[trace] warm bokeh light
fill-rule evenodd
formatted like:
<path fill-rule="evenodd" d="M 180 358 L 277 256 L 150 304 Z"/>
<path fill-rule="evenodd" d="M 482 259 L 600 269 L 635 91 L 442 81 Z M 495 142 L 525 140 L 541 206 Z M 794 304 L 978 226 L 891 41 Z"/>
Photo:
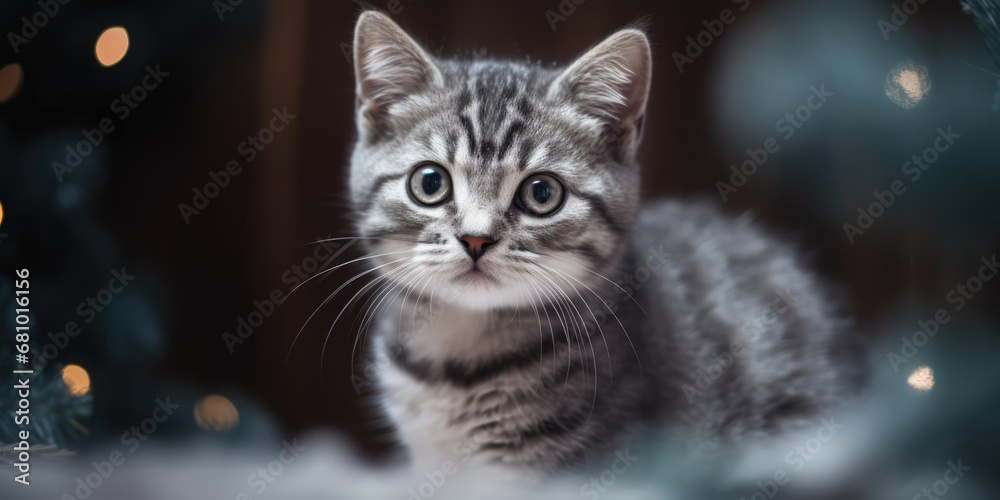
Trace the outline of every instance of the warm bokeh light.
<path fill-rule="evenodd" d="M 911 109 L 922 101 L 931 88 L 931 81 L 926 67 L 912 61 L 906 61 L 894 67 L 887 76 L 885 84 L 885 93 L 895 104 L 905 109 Z"/>
<path fill-rule="evenodd" d="M 236 427 L 239 422 L 239 415 L 234 405 L 225 397 L 218 395 L 210 395 L 204 397 L 197 402 L 194 408 L 194 417 L 197 425 L 203 429 L 218 432 L 222 432 L 230 430 Z"/>
<path fill-rule="evenodd" d="M 3 206 L 1 202 L 0 204 L 0 225 L 2 225 L 4 214 Z"/>
<path fill-rule="evenodd" d="M 129 40 L 127 31 L 123 27 L 117 26 L 106 29 L 99 37 L 95 45 L 95 53 L 98 60 L 104 67 L 109 67 L 121 61 L 127 53 L 129 46 Z"/>
<path fill-rule="evenodd" d="M 927 366 L 917 368 L 908 378 L 907 383 L 914 388 L 923 391 L 927 391 L 933 388 L 935 382 L 934 380 L 933 371 Z"/>
<path fill-rule="evenodd" d="M 61 377 L 67 388 L 68 393 L 75 396 L 81 396 L 88 393 L 90 388 L 90 379 L 88 373 L 81 366 L 71 364 L 64 367 L 61 372 Z"/>
<path fill-rule="evenodd" d="M 13 63 L 5 66 L 0 70 L 0 103 L 6 102 L 13 98 L 19 91 L 23 83 L 23 71 L 20 63 Z"/>

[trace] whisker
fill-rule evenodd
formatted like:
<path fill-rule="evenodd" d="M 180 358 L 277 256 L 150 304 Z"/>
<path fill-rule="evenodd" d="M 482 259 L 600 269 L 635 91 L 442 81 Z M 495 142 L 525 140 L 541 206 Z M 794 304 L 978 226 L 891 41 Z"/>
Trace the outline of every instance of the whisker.
<path fill-rule="evenodd" d="M 560 399 L 568 385 L 572 362 L 572 339 L 570 335 L 569 330 L 560 310 L 561 306 L 557 297 L 551 295 L 545 285 L 528 275 L 528 279 L 538 287 L 539 291 L 543 292 L 545 296 L 543 307 L 548 319 L 547 308 L 544 307 L 544 303 L 554 306 L 553 312 L 556 314 L 558 321 L 562 327 L 562 331 L 565 336 L 569 350 L 567 360 L 566 374 L 560 394 Z M 556 359 L 553 359 L 554 367 L 552 368 L 557 369 Z M 551 319 L 549 318 L 550 330 L 551 328 Z M 582 363 L 582 348 L 581 350 L 581 365 Z M 555 342 L 553 333 L 553 343 Z"/>
<path fill-rule="evenodd" d="M 399 267 L 401 271 L 398 276 L 393 277 L 373 295 L 378 301 L 373 308 L 370 305 L 365 312 L 358 330 L 358 334 L 355 337 L 355 342 L 351 352 L 351 373 L 354 373 L 354 357 L 359 341 L 361 344 L 361 356 L 364 357 L 364 353 L 368 329 L 378 312 L 378 310 L 384 300 L 393 290 L 401 285 L 402 280 L 417 270 L 418 263 L 411 262 Z M 378 300 L 379 296 L 383 296 L 381 300 Z M 386 291 L 384 295 L 382 291 Z"/>
<path fill-rule="evenodd" d="M 549 277 L 550 273 L 541 268 L 541 274 L 562 297 L 564 302 L 573 308 L 579 319 L 581 327 L 585 327 L 585 322 L 580 311 L 565 292 Z M 596 403 L 599 380 L 596 353 L 593 347 L 592 339 L 586 336 L 591 352 L 594 371 L 594 377 L 593 381 L 594 387 L 591 411 L 591 414 Z M 581 349 L 581 362 L 586 368 L 586 363 L 583 353 L 583 341 L 584 334 L 580 331 L 580 327 L 576 327 L 576 333 Z M 610 363 L 610 351 L 608 351 L 608 358 Z M 576 325 L 576 318 L 574 318 L 574 325 Z M 567 307 L 567 314 L 569 312 Z"/>
<path fill-rule="evenodd" d="M 423 298 L 423 293 L 427 286 L 433 281 L 435 277 L 433 275 L 423 286 L 418 294 L 417 304 L 414 305 L 413 310 L 411 316 L 411 328 L 415 328 L 415 322 L 416 314 L 420 300 Z M 432 314 L 430 300 L 428 303 L 428 314 L 431 315 Z M 432 291 L 434 289 L 432 286 Z M 428 270 L 430 271 L 430 267 Z"/>
<path fill-rule="evenodd" d="M 352 328 L 355 326 L 361 326 L 362 320 L 367 318 L 367 311 L 371 303 L 381 295 L 381 291 L 392 284 L 392 281 L 396 278 L 392 275 L 399 274 L 403 274 L 409 267 L 411 263 L 406 263 L 406 264 L 386 272 L 380 278 L 383 282 L 365 301 L 361 306 L 365 312 L 362 318 L 356 316 L 352 324 Z"/>
<path fill-rule="evenodd" d="M 391 273 L 396 271 L 398 268 L 389 271 L 366 284 L 359 290 L 347 301 L 338 314 L 335 320 L 328 331 L 328 337 L 332 332 L 332 330 L 343 314 L 357 298 L 370 291 L 376 287 L 381 282 L 389 279 Z M 350 340 L 350 336 L 345 339 L 344 346 L 345 350 Z M 352 348 L 352 363 L 353 365 L 354 350 Z M 356 344 L 357 340 L 355 340 L 355 350 L 356 348 Z"/>
<path fill-rule="evenodd" d="M 600 333 L 606 349 L 608 357 L 609 369 L 609 382 L 613 381 L 613 371 L 610 350 L 607 345 L 607 341 L 600 323 L 597 319 L 595 314 L 589 304 L 579 291 L 577 287 L 566 278 L 573 278 L 569 274 L 557 269 L 548 267 L 540 263 L 536 264 L 554 273 L 553 276 L 559 277 L 573 288 L 574 291 L 590 313 Z M 586 287 L 582 282 L 580 284 Z M 590 337 L 588 333 L 588 338 Z"/>
<path fill-rule="evenodd" d="M 554 269 L 552 269 L 563 274 L 583 286 L 602 302 L 609 313 L 611 313 L 621 327 L 622 331 L 630 345 L 636 358 L 637 364 L 641 374 L 643 371 L 641 360 L 629 335 L 626 329 L 618 317 L 604 299 L 592 289 L 584 283 L 583 283 L 571 275 Z"/>
<path fill-rule="evenodd" d="M 402 333 L 402 318 L 404 314 L 405 307 L 413 290 L 412 288 L 408 288 L 400 304 L 400 309 L 397 318 L 397 334 Z M 429 272 L 429 268 L 424 268 L 411 282 L 419 283 L 420 279 Z"/>
<path fill-rule="evenodd" d="M 320 365 L 320 369 L 321 381 L 323 377 L 323 365 L 325 357 L 325 351 L 331 335 L 334 328 L 339 319 L 352 301 L 370 285 L 376 281 L 387 278 L 388 274 L 387 273 L 367 285 L 354 295 L 342 309 L 329 329 L 323 344 L 321 352 Z M 404 258 L 388 263 L 365 272 L 364 275 L 381 267 L 408 259 L 404 257 Z M 341 285 L 334 293 L 335 294 L 352 281 L 361 276 L 359 275 L 351 280 Z M 352 353 L 352 363 L 353 361 L 353 351 Z M 394 269 L 389 272 L 395 271 Z M 412 257 L 408 258 L 412 260 Z"/>
<path fill-rule="evenodd" d="M 979 66 L 965 61 L 964 60 L 960 60 L 960 62 L 969 66 L 996 77 L 1000 77 L 1000 74 L 998 74 L 985 68 Z"/>
<path fill-rule="evenodd" d="M 637 305 L 644 315 L 647 315 L 646 311 L 645 311 L 635 298 L 619 285 L 603 275 L 583 266 L 582 266 L 571 261 L 567 260 L 570 264 L 574 265 L 601 278 L 615 286 Z"/>
<path fill-rule="evenodd" d="M 378 269 L 397 262 L 408 259 L 406 257 L 384 264 L 378 266 L 358 274 L 340 286 L 320 304 L 309 317 L 294 337 L 288 353 L 286 357 L 285 361 L 286 363 L 296 342 L 304 329 L 321 308 L 327 304 L 340 291 L 349 284 L 357 279 Z"/>
<path fill-rule="evenodd" d="M 368 311 L 362 319 L 359 330 L 362 329 L 367 333 L 369 326 L 374 320 L 383 301 L 398 288 L 400 294 L 403 289 L 404 280 L 407 280 L 419 271 L 418 263 L 411 262 L 406 265 L 400 273 L 392 278 L 392 282 L 389 286 L 381 288 L 374 296 L 378 303 L 374 305 L 374 308 L 369 307 L 370 316 Z M 364 343 L 362 346 L 362 353 L 364 348 Z M 399 296 L 397 294 L 392 300 Z"/>
<path fill-rule="evenodd" d="M 336 270 L 347 265 L 358 262 L 385 256 L 413 252 L 411 250 L 407 250 L 405 251 L 391 252 L 374 255 L 366 255 L 324 270 L 315 274 L 296 286 L 286 295 L 286 299 L 289 296 L 302 286 L 314 279 L 322 275 Z"/>
<path fill-rule="evenodd" d="M 584 299 L 578 288 L 564 276 L 559 276 L 566 274 L 556 269 L 551 268 L 538 262 L 538 265 L 550 271 L 550 275 L 561 279 L 567 283 L 573 290 L 590 313 L 590 317 L 594 318 L 594 323 L 601 334 L 601 340 L 604 344 L 604 349 L 608 355 L 608 382 L 614 381 L 614 370 L 611 361 L 611 350 L 608 346 L 607 339 L 604 335 L 604 331 L 601 327 L 601 325 L 586 299 Z M 590 336 L 589 332 L 584 332 L 590 342 L 591 354 L 595 355 L 594 364 L 594 371 L 597 372 L 597 364 L 596 353 L 594 353 L 594 341 Z M 583 318 L 583 314 L 576 308 L 585 329 L 587 323 Z"/>
<path fill-rule="evenodd" d="M 410 243 L 434 243 L 432 242 L 427 242 L 414 239 L 413 240 L 394 238 L 389 238 L 369 236 L 351 236 L 349 237 L 340 237 L 326 238 L 305 243 L 301 246 L 307 246 L 327 242 L 349 240 L 357 241 L 358 240 L 368 240 L 391 241 Z"/>
<path fill-rule="evenodd" d="M 533 391 L 537 391 L 542 382 L 543 373 L 543 369 L 542 365 L 544 353 L 544 335 L 542 329 L 542 322 L 533 298 L 523 279 L 519 276 L 515 276 L 521 285 L 521 287 L 525 289 L 528 300 L 536 316 L 536 321 L 539 327 L 539 350 L 539 369 L 538 380 Z M 554 338 L 553 338 L 553 346 L 555 351 Z"/>

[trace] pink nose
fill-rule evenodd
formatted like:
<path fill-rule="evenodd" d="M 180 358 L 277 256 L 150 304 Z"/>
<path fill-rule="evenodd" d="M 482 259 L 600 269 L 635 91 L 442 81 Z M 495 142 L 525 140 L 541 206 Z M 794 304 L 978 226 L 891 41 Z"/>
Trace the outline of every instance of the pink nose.
<path fill-rule="evenodd" d="M 458 237 L 468 254 L 471 256 L 474 261 L 478 260 L 483 254 L 495 241 L 487 237 L 474 236 L 470 235 L 463 235 Z"/>

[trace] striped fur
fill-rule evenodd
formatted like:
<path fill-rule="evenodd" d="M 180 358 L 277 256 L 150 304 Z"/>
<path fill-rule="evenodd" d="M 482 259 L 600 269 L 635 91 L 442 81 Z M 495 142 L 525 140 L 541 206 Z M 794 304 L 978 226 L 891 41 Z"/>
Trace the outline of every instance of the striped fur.
<path fill-rule="evenodd" d="M 383 310 L 374 347 L 391 360 L 380 374 L 386 411 L 422 467 L 439 467 L 445 459 L 534 474 L 587 463 L 609 450 L 639 423 L 659 421 L 691 426 L 705 443 L 779 431 L 830 403 L 845 374 L 833 360 L 833 344 L 842 328 L 815 278 L 801 270 L 791 250 L 701 204 L 659 203 L 639 210 L 639 169 L 635 162 L 651 75 L 650 47 L 643 32 L 629 28 L 616 33 L 563 69 L 492 60 L 458 61 L 432 58 L 385 15 L 366 11 L 359 20 L 355 37 L 359 138 L 351 162 L 350 190 L 359 228 L 381 273 L 372 285 L 374 310 Z M 560 178 L 567 192 L 562 208 L 547 217 L 530 216 L 514 202 L 520 183 L 537 172 Z M 438 206 L 422 206 L 407 193 L 408 178 L 414 167 L 429 161 L 448 169 L 453 185 L 452 198 Z M 698 375 L 737 341 L 744 341 L 743 353 L 707 385 Z M 459 235 L 486 235 L 497 242 L 476 262 L 465 253 Z M 794 304 L 756 328 L 745 326 L 783 294 L 795 295 Z"/>

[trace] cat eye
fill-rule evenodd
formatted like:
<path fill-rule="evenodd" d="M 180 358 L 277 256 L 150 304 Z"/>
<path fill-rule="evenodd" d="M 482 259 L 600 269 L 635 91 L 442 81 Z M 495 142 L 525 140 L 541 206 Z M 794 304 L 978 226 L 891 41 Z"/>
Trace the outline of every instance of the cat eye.
<path fill-rule="evenodd" d="M 536 174 L 525 180 L 519 188 L 519 200 L 521 205 L 527 212 L 539 216 L 551 215 L 561 207 L 564 197 L 564 187 L 555 177 L 545 174 Z"/>
<path fill-rule="evenodd" d="M 444 201 L 450 196 L 452 187 L 450 177 L 447 171 L 442 166 L 427 163 L 421 165 L 414 169 L 409 180 L 409 192 L 415 200 L 425 205 L 436 205 Z"/>

